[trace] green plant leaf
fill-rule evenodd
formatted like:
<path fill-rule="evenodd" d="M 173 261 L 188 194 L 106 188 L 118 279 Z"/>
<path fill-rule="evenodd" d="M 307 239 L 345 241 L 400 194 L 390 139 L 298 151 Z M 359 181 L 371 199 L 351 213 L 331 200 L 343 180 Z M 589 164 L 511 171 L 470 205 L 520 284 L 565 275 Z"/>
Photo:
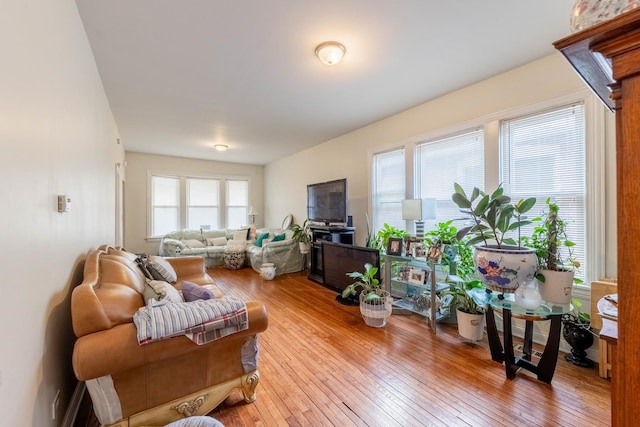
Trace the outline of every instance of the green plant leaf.
<path fill-rule="evenodd" d="M 463 209 L 470 209 L 472 206 L 471 202 L 464 196 L 462 194 L 458 193 L 453 193 L 452 198 L 453 202 L 459 207 Z"/>

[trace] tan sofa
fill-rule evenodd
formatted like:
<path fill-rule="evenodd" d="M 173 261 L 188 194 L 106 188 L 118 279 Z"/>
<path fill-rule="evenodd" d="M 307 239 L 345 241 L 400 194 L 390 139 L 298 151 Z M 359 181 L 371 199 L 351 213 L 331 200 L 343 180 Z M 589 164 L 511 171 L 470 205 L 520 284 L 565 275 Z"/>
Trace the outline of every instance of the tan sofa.
<path fill-rule="evenodd" d="M 246 301 L 250 328 L 199 346 L 183 335 L 140 346 L 137 341 L 137 329 L 132 319 L 137 310 L 145 304 L 142 295 L 145 284 L 145 277 L 135 260 L 136 256 L 123 250 L 103 246 L 89 254 L 85 262 L 83 283 L 74 289 L 71 304 L 72 324 L 77 339 L 73 353 L 73 368 L 78 379 L 86 382 L 94 404 L 94 409 L 101 424 L 120 426 L 163 425 L 187 416 L 207 414 L 220 403 L 236 388 L 242 391 L 247 402 L 255 401 L 255 390 L 259 377 L 257 366 L 257 334 L 267 329 L 268 322 L 266 308 L 258 301 Z M 168 260 L 177 274 L 176 289 L 184 279 L 201 285 L 214 283 L 207 273 L 203 257 L 182 257 Z M 219 298 L 222 293 L 213 285 L 213 292 Z"/>

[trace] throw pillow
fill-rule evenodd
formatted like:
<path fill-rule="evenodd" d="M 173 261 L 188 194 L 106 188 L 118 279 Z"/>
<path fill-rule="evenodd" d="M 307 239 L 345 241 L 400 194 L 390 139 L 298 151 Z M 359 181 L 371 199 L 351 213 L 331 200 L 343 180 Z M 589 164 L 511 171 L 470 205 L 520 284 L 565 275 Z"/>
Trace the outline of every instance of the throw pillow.
<path fill-rule="evenodd" d="M 196 239 L 188 239 L 183 241 L 186 247 L 192 249 L 200 248 L 204 248 L 205 246 L 202 242 Z"/>
<path fill-rule="evenodd" d="M 206 239 L 208 247 L 209 246 L 224 246 L 228 243 L 226 237 L 218 237 L 216 238 L 208 238 Z"/>
<path fill-rule="evenodd" d="M 251 231 L 248 229 L 244 229 L 242 230 L 238 230 L 234 232 L 234 235 L 233 240 L 244 241 L 248 240 L 247 239 L 248 233 Z"/>
<path fill-rule="evenodd" d="M 269 237 L 269 233 L 263 233 L 256 237 L 255 244 L 258 247 L 262 247 L 263 243 L 263 241 Z"/>
<path fill-rule="evenodd" d="M 182 286 L 182 292 L 185 302 L 191 302 L 197 300 L 206 300 L 215 298 L 214 294 L 208 289 L 198 285 L 192 282 L 186 281 L 182 281 L 181 288 Z"/>
<path fill-rule="evenodd" d="M 152 298 L 161 301 L 166 299 L 172 302 L 182 302 L 184 301 L 179 291 L 172 285 L 164 281 L 154 280 L 147 280 L 147 285 L 143 293 L 143 298 L 145 298 L 145 304 Z M 152 290 L 147 290 L 148 287 Z"/>
<path fill-rule="evenodd" d="M 148 257 L 147 268 L 150 269 L 152 275 L 155 279 L 155 275 L 152 270 L 153 270 L 163 278 L 161 279 L 171 283 L 177 281 L 177 275 L 175 271 L 169 262 L 163 258 L 159 256 L 155 255 Z"/>
<path fill-rule="evenodd" d="M 273 242 L 286 240 L 285 239 L 286 236 L 285 233 L 282 233 L 283 234 L 276 235 L 271 241 Z"/>

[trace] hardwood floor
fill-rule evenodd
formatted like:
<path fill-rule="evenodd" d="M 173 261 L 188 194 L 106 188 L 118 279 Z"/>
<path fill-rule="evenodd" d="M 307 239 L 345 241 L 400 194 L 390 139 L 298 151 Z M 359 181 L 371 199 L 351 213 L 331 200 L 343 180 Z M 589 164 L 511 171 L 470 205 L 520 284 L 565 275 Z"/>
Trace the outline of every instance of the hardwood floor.
<path fill-rule="evenodd" d="M 365 325 L 357 307 L 340 305 L 335 300 L 336 293 L 306 279 L 306 272 L 280 276 L 272 281 L 265 281 L 249 268 L 234 271 L 211 269 L 210 274 L 228 295 L 263 301 L 269 309 L 269 328 L 259 338 L 260 351 L 259 368 L 261 378 L 257 390 L 257 401 L 245 404 L 240 392 L 235 392 L 210 414 L 228 426 L 563 426 L 610 426 L 610 382 L 598 377 L 597 371 L 576 367 L 566 362 L 561 353 L 552 385 L 537 380 L 533 374 L 521 370 L 513 381 L 506 379 L 503 365 L 492 361 L 486 341 L 474 344 L 458 339 L 456 325 L 438 325 L 438 333 L 434 336 L 424 318 L 417 315 L 392 317 L 385 328 L 372 328 Z"/>

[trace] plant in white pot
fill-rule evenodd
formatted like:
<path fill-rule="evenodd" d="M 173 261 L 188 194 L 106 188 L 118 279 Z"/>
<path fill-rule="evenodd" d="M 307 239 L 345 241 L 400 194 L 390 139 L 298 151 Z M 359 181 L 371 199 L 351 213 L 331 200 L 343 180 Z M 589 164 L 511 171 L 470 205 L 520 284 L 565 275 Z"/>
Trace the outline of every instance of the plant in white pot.
<path fill-rule="evenodd" d="M 309 228 L 309 224 L 308 219 L 305 219 L 302 226 L 295 224 L 292 226 L 293 234 L 292 238 L 299 243 L 300 252 L 303 254 L 307 254 L 310 252 L 311 242 L 311 234 Z"/>
<path fill-rule="evenodd" d="M 459 184 L 454 183 L 455 191 L 451 198 L 465 215 L 471 219 L 471 225 L 460 229 L 457 234 L 458 240 L 469 234 L 468 244 L 474 245 L 474 263 L 478 277 L 483 281 L 488 289 L 504 292 L 514 292 L 520 285 L 533 280 L 537 263 L 535 250 L 521 246 L 520 228 L 531 223 L 524 215 L 535 205 L 536 198 L 521 199 L 516 203 L 511 203 L 511 198 L 505 194 L 501 185 L 490 194 L 485 193 L 476 187 L 469 198 Z M 509 236 L 509 232 L 518 232 L 517 240 Z"/>
<path fill-rule="evenodd" d="M 546 207 L 540 219 L 535 225 L 532 235 L 523 239 L 524 244 L 535 249 L 538 263 L 538 270 L 535 276 L 540 283 L 540 291 L 542 298 L 546 301 L 561 304 L 568 304 L 571 300 L 571 292 L 574 283 L 582 283 L 581 279 L 575 277 L 575 271 L 580 265 L 573 255 L 573 249 L 576 244 L 567 237 L 567 222 L 559 216 L 559 206 L 548 198 L 546 202 Z"/>
<path fill-rule="evenodd" d="M 376 276 L 378 272 L 378 268 L 369 263 L 364 264 L 365 272 L 355 272 L 347 273 L 348 276 L 357 280 L 355 282 L 345 287 L 342 293 L 344 299 L 358 295 L 360 307 L 360 311 L 366 324 L 373 327 L 381 327 L 385 326 L 388 319 L 392 312 L 392 306 L 393 300 L 389 292 L 381 288 L 379 279 Z"/>
<path fill-rule="evenodd" d="M 456 308 L 456 312 L 459 336 L 474 341 L 480 341 L 483 337 L 485 322 L 485 306 L 484 299 L 487 297 L 481 292 L 484 287 L 481 281 L 477 280 L 465 280 L 458 282 L 450 283 L 450 289 L 444 292 L 444 299 L 448 301 L 447 307 Z M 446 295 L 451 295 L 451 298 L 446 298 Z M 474 291 L 479 293 L 474 295 Z"/>

